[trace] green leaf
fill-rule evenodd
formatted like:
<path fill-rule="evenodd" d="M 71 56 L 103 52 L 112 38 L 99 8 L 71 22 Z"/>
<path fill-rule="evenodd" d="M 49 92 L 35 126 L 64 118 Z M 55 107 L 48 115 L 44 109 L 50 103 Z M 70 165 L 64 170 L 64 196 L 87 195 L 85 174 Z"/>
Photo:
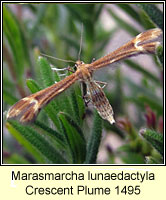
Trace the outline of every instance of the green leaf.
<path fill-rule="evenodd" d="M 45 124 L 40 121 L 36 120 L 34 123 L 36 131 L 37 129 L 39 133 L 43 135 L 43 137 L 45 137 L 49 143 L 51 143 L 54 148 L 56 148 L 57 151 L 62 152 L 65 157 L 67 153 L 65 152 L 66 148 L 66 144 L 65 139 L 63 134 L 62 136 L 62 133 L 55 130 L 49 127 Z"/>
<path fill-rule="evenodd" d="M 127 84 L 130 89 L 131 93 L 132 93 L 131 95 L 131 99 L 133 99 L 133 100 L 137 98 L 139 94 L 140 95 L 143 95 L 151 99 L 153 99 L 153 101 L 160 102 L 161 102 L 161 99 L 154 93 L 155 92 L 148 89 L 150 88 L 146 88 L 141 86 L 137 84 L 136 84 L 127 77 L 126 79 L 125 77 L 125 84 Z M 128 99 L 128 96 L 125 98 Z M 141 103 L 140 100 L 139 102 Z"/>
<path fill-rule="evenodd" d="M 160 101 L 156 102 L 156 100 L 151 98 L 147 96 L 142 95 L 138 95 L 138 97 L 137 97 L 141 103 L 145 105 L 146 104 L 150 106 L 150 108 L 151 108 L 157 112 L 158 116 L 162 115 L 163 113 L 163 107 L 161 102 Z"/>
<path fill-rule="evenodd" d="M 156 28 L 156 26 L 151 20 L 147 14 L 142 10 L 140 12 L 140 17 L 142 25 L 143 26 L 145 30 Z"/>
<path fill-rule="evenodd" d="M 157 53 L 156 51 L 159 61 L 160 61 L 160 65 L 161 63 L 163 67 L 163 47 L 162 46 L 158 46 L 157 49 Z"/>
<path fill-rule="evenodd" d="M 80 128 L 74 121 L 70 116 L 65 113 L 60 113 L 59 116 L 64 135 L 66 139 L 66 143 L 68 147 L 68 151 L 71 158 L 71 162 L 74 163 L 83 163 L 85 159 L 86 150 L 86 146 L 84 137 L 81 129 Z"/>
<path fill-rule="evenodd" d="M 79 48 L 79 44 L 75 39 L 75 38 L 70 37 L 72 36 L 69 37 L 68 35 L 64 35 L 63 32 L 60 37 L 61 39 L 62 40 L 66 42 L 70 47 L 73 47 L 78 53 Z"/>
<path fill-rule="evenodd" d="M 49 64 L 48 65 L 48 61 L 44 58 L 40 56 L 39 57 L 37 61 L 37 63 L 40 68 L 40 75 L 42 79 L 42 84 L 43 82 L 44 87 L 47 87 L 53 84 L 54 84 L 53 73 Z"/>
<path fill-rule="evenodd" d="M 129 153 L 125 153 L 125 154 L 120 156 L 120 157 L 125 164 L 140 164 L 145 163 L 144 157 L 140 154 L 132 152 L 127 152 Z"/>
<path fill-rule="evenodd" d="M 97 21 L 100 16 L 100 15 L 102 12 L 104 5 L 105 4 L 96 4 L 95 7 L 95 13 L 93 19 L 94 20 L 96 20 Z"/>
<path fill-rule="evenodd" d="M 19 81 L 22 79 L 24 70 L 24 58 L 25 60 L 24 52 L 24 48 L 20 29 L 19 24 L 15 17 L 7 7 L 6 5 L 3 5 L 3 21 L 4 19 L 3 28 L 4 32 L 8 42 L 9 42 L 12 52 L 14 61 L 14 66 L 16 74 L 18 81 Z"/>
<path fill-rule="evenodd" d="M 15 104 L 18 100 L 18 99 L 5 89 L 3 89 L 3 98 L 5 101 L 6 102 L 10 105 L 11 105 Z"/>
<path fill-rule="evenodd" d="M 101 27 L 100 27 L 95 31 L 98 32 L 98 35 L 97 35 L 95 40 L 97 41 L 94 50 L 93 48 L 92 57 L 95 57 L 96 55 L 100 56 L 99 55 L 103 56 L 103 52 L 110 39 L 110 37 L 111 39 L 116 32 L 117 30 L 117 28 L 112 29 L 114 30 L 108 31 L 102 31 Z"/>
<path fill-rule="evenodd" d="M 129 152 L 133 151 L 133 149 L 130 144 L 123 144 L 125 145 L 120 146 L 117 151 L 118 153 L 121 152 Z"/>
<path fill-rule="evenodd" d="M 79 123 L 81 126 L 83 122 L 82 118 L 83 120 L 83 116 L 85 113 L 85 104 L 83 98 L 82 94 L 83 95 L 81 91 L 81 87 L 79 83 L 79 85 L 77 84 L 75 84 L 74 89 L 76 97 L 78 109 L 79 110 L 78 115 L 79 113 Z M 77 112 L 77 109 L 75 109 L 75 112 Z"/>
<path fill-rule="evenodd" d="M 92 164 L 96 163 L 97 155 L 98 152 L 101 139 L 102 129 L 102 120 L 96 111 L 95 113 L 93 125 L 92 131 L 89 140 L 88 138 L 87 150 L 85 164 Z"/>
<path fill-rule="evenodd" d="M 27 86 L 33 94 L 34 93 L 35 93 L 39 91 L 40 90 L 42 89 L 40 87 L 35 80 L 31 79 L 27 79 L 26 82 Z"/>
<path fill-rule="evenodd" d="M 142 25 L 141 22 L 139 15 L 140 14 L 136 11 L 137 10 L 133 8 L 130 4 L 125 4 L 121 3 L 119 4 L 115 4 L 120 8 L 135 20 L 140 24 Z"/>
<path fill-rule="evenodd" d="M 112 10 L 113 9 L 108 8 L 107 10 L 108 12 L 114 19 L 117 23 L 118 25 L 119 26 L 126 30 L 127 31 L 132 35 L 135 36 L 139 34 L 139 31 L 137 30 L 132 26 L 127 23 L 122 19 L 115 14 Z"/>
<path fill-rule="evenodd" d="M 141 136 L 143 136 L 143 138 L 147 140 L 163 157 L 164 146 L 163 139 L 163 135 L 153 130 L 149 129 L 144 129 L 140 131 Z"/>
<path fill-rule="evenodd" d="M 27 160 L 23 157 L 15 153 L 13 154 L 7 158 L 3 159 L 5 160 L 5 163 L 10 164 L 31 164 L 31 163 L 27 161 L 29 160 Z"/>
<path fill-rule="evenodd" d="M 148 157 L 146 157 L 146 164 L 161 164 L 161 161 L 155 159 L 154 157 L 150 156 Z"/>
<path fill-rule="evenodd" d="M 71 14 L 73 19 L 78 20 L 81 22 L 83 22 L 83 15 L 82 17 L 83 10 L 80 10 L 80 6 L 77 4 L 64 4 L 64 5 L 70 13 Z M 82 5 L 83 7 L 85 6 L 83 5 Z"/>
<path fill-rule="evenodd" d="M 119 112 L 123 113 L 123 108 L 124 108 L 123 104 L 124 102 L 123 97 L 124 99 L 123 85 L 122 81 L 123 79 L 120 68 L 118 68 L 115 73 L 116 83 L 114 95 L 114 105 L 113 105 L 115 109 L 114 110 L 115 113 L 121 113 Z M 111 102 L 112 97 L 110 100 L 110 104 Z"/>
<path fill-rule="evenodd" d="M 44 19 L 46 12 L 46 11 L 48 4 L 42 4 L 38 5 L 38 8 L 36 13 L 35 14 L 36 17 L 35 18 L 33 21 L 33 22 L 30 34 L 32 38 L 33 36 L 34 38 L 34 36 L 38 31 L 39 26 L 42 20 L 43 19 Z"/>
<path fill-rule="evenodd" d="M 149 79 L 153 81 L 158 85 L 161 85 L 159 78 L 155 76 L 155 75 L 148 71 L 143 68 L 142 66 L 135 62 L 131 60 L 126 60 L 124 61 L 128 66 L 129 67 L 137 71 L 138 72 L 139 72 L 143 75 L 147 77 Z"/>
<path fill-rule="evenodd" d="M 79 106 L 77 100 L 77 95 L 73 89 L 71 92 L 71 96 L 70 94 L 71 98 L 72 105 L 73 111 L 73 117 L 79 125 L 81 123 L 81 119 L 79 113 Z"/>
<path fill-rule="evenodd" d="M 163 13 L 157 8 L 155 4 L 151 4 L 141 3 L 142 4 L 137 4 L 138 6 L 139 7 L 143 9 L 149 17 L 157 26 L 163 30 Z"/>
<path fill-rule="evenodd" d="M 12 120 L 9 120 L 6 125 L 11 134 L 16 138 L 18 142 L 24 146 L 36 159 L 39 163 L 66 163 L 66 161 L 60 153 L 54 149 L 54 148 L 44 137 L 29 126 L 25 126 L 21 125 L 17 122 Z"/>
<path fill-rule="evenodd" d="M 67 112 L 70 113 L 71 113 L 73 117 L 78 124 L 82 125 L 82 118 L 85 111 L 85 108 L 81 92 L 80 87 L 78 84 L 75 84 L 72 89 L 71 91 L 70 89 L 70 97 L 72 98 L 70 98 L 72 110 L 72 112 Z"/>
<path fill-rule="evenodd" d="M 55 130 L 54 130 L 51 128 L 47 126 L 43 123 L 36 120 L 34 123 L 35 125 L 43 131 L 46 132 L 47 136 L 49 136 L 54 140 L 55 140 L 60 143 L 60 146 L 61 144 L 64 148 L 64 143 L 63 145 L 64 141 L 64 136 L 60 133 Z"/>

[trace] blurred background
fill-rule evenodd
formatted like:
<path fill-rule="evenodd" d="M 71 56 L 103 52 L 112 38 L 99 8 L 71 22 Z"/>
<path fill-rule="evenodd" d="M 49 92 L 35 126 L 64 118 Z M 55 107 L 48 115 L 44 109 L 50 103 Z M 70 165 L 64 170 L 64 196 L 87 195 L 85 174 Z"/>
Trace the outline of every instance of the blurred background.
<path fill-rule="evenodd" d="M 20 99 L 43 88 L 47 87 L 57 81 L 64 78 L 61 74 L 52 71 L 50 65 L 60 68 L 64 68 L 72 64 L 48 58 L 40 57 L 40 53 L 44 53 L 48 55 L 63 59 L 77 61 L 81 37 L 81 28 L 83 23 L 81 55 L 81 60 L 87 63 L 91 63 L 94 58 L 97 59 L 109 53 L 127 42 L 141 32 L 156 27 L 163 29 L 163 4 L 64 4 L 49 3 L 45 4 L 3 4 L 3 109 L 4 115 L 3 126 L 3 163 L 14 164 L 58 163 L 91 164 L 91 163 L 108 164 L 163 164 L 163 158 L 163 56 L 161 46 L 157 50 L 157 56 L 151 55 L 141 55 L 113 64 L 94 73 L 93 77 L 95 80 L 107 82 L 108 84 L 104 91 L 113 108 L 115 115 L 116 124 L 112 125 L 100 118 L 91 104 L 86 107 L 81 96 L 80 83 L 78 82 L 63 94 L 59 96 L 41 112 L 34 124 L 24 126 L 13 120 L 7 122 L 5 116 L 6 111 L 15 103 Z M 67 71 L 66 76 L 71 73 Z"/>

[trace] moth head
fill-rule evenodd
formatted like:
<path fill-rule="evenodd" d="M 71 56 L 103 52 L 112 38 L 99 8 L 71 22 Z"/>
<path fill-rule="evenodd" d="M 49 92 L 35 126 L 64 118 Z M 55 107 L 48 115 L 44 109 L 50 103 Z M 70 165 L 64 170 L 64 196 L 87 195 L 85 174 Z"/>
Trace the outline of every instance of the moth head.
<path fill-rule="evenodd" d="M 81 66 L 80 65 L 84 64 L 84 62 L 79 60 L 77 62 L 76 60 L 75 67 Z"/>

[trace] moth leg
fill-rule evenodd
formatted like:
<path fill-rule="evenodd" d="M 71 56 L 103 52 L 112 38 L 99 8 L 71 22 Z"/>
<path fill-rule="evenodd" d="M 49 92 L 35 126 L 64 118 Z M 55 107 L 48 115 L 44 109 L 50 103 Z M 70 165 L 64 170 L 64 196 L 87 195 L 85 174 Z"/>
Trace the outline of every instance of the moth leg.
<path fill-rule="evenodd" d="M 50 65 L 52 70 L 57 72 L 60 78 L 61 77 L 65 77 L 70 74 L 67 73 L 70 72 L 74 73 L 75 71 L 71 68 L 73 67 L 69 66 L 65 68 L 57 68 L 52 65 Z M 64 72 L 62 71 L 67 71 L 64 73 L 58 73 L 60 72 Z"/>
<path fill-rule="evenodd" d="M 88 107 L 88 105 L 90 101 L 90 95 L 87 89 L 87 85 L 82 81 L 81 82 L 81 86 L 82 98 L 84 101 L 85 106 Z"/>
<path fill-rule="evenodd" d="M 75 71 L 71 68 L 73 67 L 69 66 L 65 68 L 58 68 L 54 67 L 52 64 L 50 65 L 52 70 L 54 71 L 58 71 L 56 72 L 61 71 L 66 71 L 74 73 Z"/>
<path fill-rule="evenodd" d="M 92 63 L 97 59 L 94 58 L 93 57 L 91 63 Z"/>
<path fill-rule="evenodd" d="M 86 107 L 88 107 L 88 105 L 91 101 L 90 96 L 88 93 L 84 96 L 83 95 L 83 99 Z"/>
<path fill-rule="evenodd" d="M 108 83 L 107 82 L 97 81 L 95 80 L 96 83 L 103 86 L 101 86 L 102 89 L 106 87 Z"/>

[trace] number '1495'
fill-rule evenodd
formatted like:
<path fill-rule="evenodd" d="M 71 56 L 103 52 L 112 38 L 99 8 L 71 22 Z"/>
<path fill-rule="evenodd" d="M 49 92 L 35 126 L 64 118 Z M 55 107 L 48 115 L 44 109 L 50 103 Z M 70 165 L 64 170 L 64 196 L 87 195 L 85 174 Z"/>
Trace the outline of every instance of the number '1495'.
<path fill-rule="evenodd" d="M 120 186 L 115 187 L 116 191 L 117 191 L 117 195 L 122 194 L 129 195 L 136 194 L 134 195 L 139 195 L 141 193 L 140 186 L 139 185 L 133 186 L 129 185 L 131 186 L 124 186 L 121 190 Z"/>

